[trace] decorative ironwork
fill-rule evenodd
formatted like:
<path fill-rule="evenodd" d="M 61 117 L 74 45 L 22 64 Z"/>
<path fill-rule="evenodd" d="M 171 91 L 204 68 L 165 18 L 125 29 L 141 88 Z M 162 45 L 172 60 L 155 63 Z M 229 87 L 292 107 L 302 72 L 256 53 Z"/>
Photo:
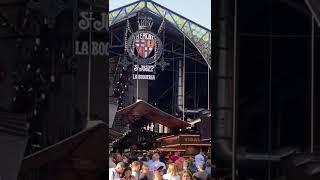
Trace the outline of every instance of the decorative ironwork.
<path fill-rule="evenodd" d="M 142 30 L 144 31 L 138 31 L 132 34 L 128 39 L 128 46 L 127 48 L 129 57 L 138 64 L 151 64 L 158 60 L 160 57 L 162 53 L 163 47 L 162 49 L 162 44 L 161 40 L 157 36 L 157 35 L 150 31 L 146 31 Z M 151 53 L 154 48 L 154 52 L 153 56 L 149 57 L 148 57 Z M 138 55 L 135 54 L 135 49 L 137 49 Z M 142 50 L 140 49 L 143 48 Z"/>
<path fill-rule="evenodd" d="M 208 29 L 170 10 L 152 1 L 146 0 L 141 0 L 136 2 L 135 2 L 119 8 L 114 10 L 109 13 L 109 26 L 111 26 L 133 16 L 139 12 L 145 10 L 162 18 L 168 21 L 183 34 L 191 41 L 198 50 L 203 57 L 210 69 L 211 67 L 211 31 Z"/>
<path fill-rule="evenodd" d="M 125 54 L 121 59 L 119 63 L 121 66 L 122 64 L 123 69 L 126 70 L 127 70 L 127 67 L 132 64 L 129 60 L 128 62 L 127 56 Z"/>
<path fill-rule="evenodd" d="M 157 63 L 159 64 L 156 64 L 160 66 L 162 71 L 164 71 L 166 66 L 170 65 L 170 63 L 167 63 L 164 59 L 164 57 L 162 57 L 161 61 Z"/>

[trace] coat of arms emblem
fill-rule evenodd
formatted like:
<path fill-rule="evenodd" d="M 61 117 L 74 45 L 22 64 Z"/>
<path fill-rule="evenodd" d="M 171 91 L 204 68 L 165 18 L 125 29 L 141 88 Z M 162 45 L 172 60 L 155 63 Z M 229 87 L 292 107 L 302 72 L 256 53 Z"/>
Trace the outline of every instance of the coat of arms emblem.
<path fill-rule="evenodd" d="M 151 53 L 154 49 L 155 45 L 155 41 L 153 35 L 152 35 L 148 33 L 144 33 L 145 36 L 142 37 L 142 39 L 135 39 L 135 47 L 140 57 L 145 58 L 147 58 Z"/>
<path fill-rule="evenodd" d="M 139 16 L 138 19 L 138 31 L 135 32 L 129 37 L 127 42 L 128 42 L 126 47 L 128 54 L 132 60 L 139 64 L 151 64 L 158 60 L 160 57 L 162 53 L 162 43 L 159 37 L 154 33 L 151 30 L 153 23 L 153 21 L 151 17 L 145 16 Z"/>

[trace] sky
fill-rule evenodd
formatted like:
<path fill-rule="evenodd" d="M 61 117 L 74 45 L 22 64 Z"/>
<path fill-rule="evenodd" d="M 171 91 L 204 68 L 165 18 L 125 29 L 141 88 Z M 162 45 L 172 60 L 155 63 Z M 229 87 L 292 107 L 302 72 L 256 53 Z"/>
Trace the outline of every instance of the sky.
<path fill-rule="evenodd" d="M 211 0 L 199 0 L 195 1 L 179 0 L 152 0 L 155 2 L 179 14 L 203 26 L 209 29 L 211 29 Z M 138 0 L 109 0 L 109 9 L 112 10 L 117 8 L 137 1 Z M 189 3 L 189 2 L 193 2 L 194 3 Z"/>

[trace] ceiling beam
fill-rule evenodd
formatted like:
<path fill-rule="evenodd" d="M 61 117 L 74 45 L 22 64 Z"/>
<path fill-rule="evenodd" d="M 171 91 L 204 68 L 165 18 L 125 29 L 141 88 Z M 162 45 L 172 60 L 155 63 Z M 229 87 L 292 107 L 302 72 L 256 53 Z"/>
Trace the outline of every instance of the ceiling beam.
<path fill-rule="evenodd" d="M 292 1 L 293 0 L 280 0 L 280 2 L 281 2 L 296 10 L 298 10 L 296 11 L 307 15 L 311 15 L 311 14 L 305 7 L 304 9 L 304 4 L 300 4 Z"/>

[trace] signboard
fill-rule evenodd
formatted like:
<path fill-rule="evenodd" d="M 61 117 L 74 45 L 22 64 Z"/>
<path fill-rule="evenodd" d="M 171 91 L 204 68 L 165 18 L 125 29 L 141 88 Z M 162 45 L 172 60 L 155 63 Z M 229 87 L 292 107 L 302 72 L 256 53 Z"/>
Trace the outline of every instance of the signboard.
<path fill-rule="evenodd" d="M 149 64 L 153 64 L 161 57 L 162 51 L 162 43 L 160 39 L 157 35 L 152 32 L 148 31 L 137 31 L 130 36 L 128 40 L 128 54 L 129 56 L 135 63 L 144 65 Z"/>
<path fill-rule="evenodd" d="M 173 136 L 175 137 L 171 137 L 163 139 L 160 143 L 161 143 L 161 146 L 172 145 L 180 143 L 179 142 L 178 136 Z"/>
<path fill-rule="evenodd" d="M 132 74 L 132 78 L 135 79 L 151 80 L 155 80 L 156 74 L 156 65 L 161 66 L 162 71 L 164 71 L 164 67 L 168 65 L 164 60 L 162 55 L 163 51 L 163 45 L 161 39 L 158 35 L 162 31 L 164 24 L 164 20 L 161 24 L 158 31 L 158 34 L 152 32 L 153 21 L 151 17 L 138 14 L 138 29 L 136 32 L 132 32 L 132 28 L 130 26 L 129 20 L 127 20 L 126 32 L 125 39 L 126 39 L 125 46 L 125 53 L 120 63 L 126 70 L 128 65 L 132 65 L 133 67 Z M 162 57 L 161 61 L 158 63 L 157 61 Z M 129 32 L 131 35 L 129 36 Z"/>
<path fill-rule="evenodd" d="M 80 19 L 78 23 L 78 26 L 81 31 L 88 31 L 90 30 L 90 26 L 92 27 L 91 31 L 104 32 L 108 31 L 108 14 L 105 12 L 96 12 L 90 11 L 92 12 L 86 11 L 81 11 L 79 14 Z"/>
<path fill-rule="evenodd" d="M 151 80 L 155 80 L 155 66 L 153 65 L 134 65 L 133 71 L 134 71 L 133 75 L 133 79 L 138 79 Z"/>
<path fill-rule="evenodd" d="M 105 12 L 84 11 L 80 11 L 79 14 L 78 28 L 80 32 L 88 32 L 84 37 L 82 33 L 82 38 L 85 37 L 86 40 L 76 40 L 75 43 L 74 50 L 76 55 L 89 55 L 89 50 L 90 42 L 86 39 L 89 39 L 89 33 L 102 33 L 107 34 L 108 26 L 108 14 Z M 91 35 L 91 55 L 94 56 L 108 56 L 108 44 L 107 40 L 103 41 L 100 41 L 100 39 L 105 39 L 103 38 L 95 38 L 99 40 L 95 40 L 94 36 Z M 91 31 L 90 29 L 91 26 Z"/>
<path fill-rule="evenodd" d="M 199 143 L 200 142 L 200 138 L 198 137 L 185 137 L 181 136 L 179 139 L 180 143 L 183 144 L 190 144 Z"/>
<path fill-rule="evenodd" d="M 101 56 L 107 56 L 108 54 L 108 43 L 106 42 L 100 42 L 92 41 L 91 44 L 91 55 L 96 56 L 100 55 Z M 87 41 L 75 41 L 75 54 L 78 55 L 89 55 L 89 42 Z"/>
<path fill-rule="evenodd" d="M 178 136 L 170 137 L 166 138 L 161 140 L 161 146 L 173 145 L 180 144 L 180 145 L 187 144 L 196 144 L 200 143 L 200 136 L 192 136 L 176 135 Z"/>

